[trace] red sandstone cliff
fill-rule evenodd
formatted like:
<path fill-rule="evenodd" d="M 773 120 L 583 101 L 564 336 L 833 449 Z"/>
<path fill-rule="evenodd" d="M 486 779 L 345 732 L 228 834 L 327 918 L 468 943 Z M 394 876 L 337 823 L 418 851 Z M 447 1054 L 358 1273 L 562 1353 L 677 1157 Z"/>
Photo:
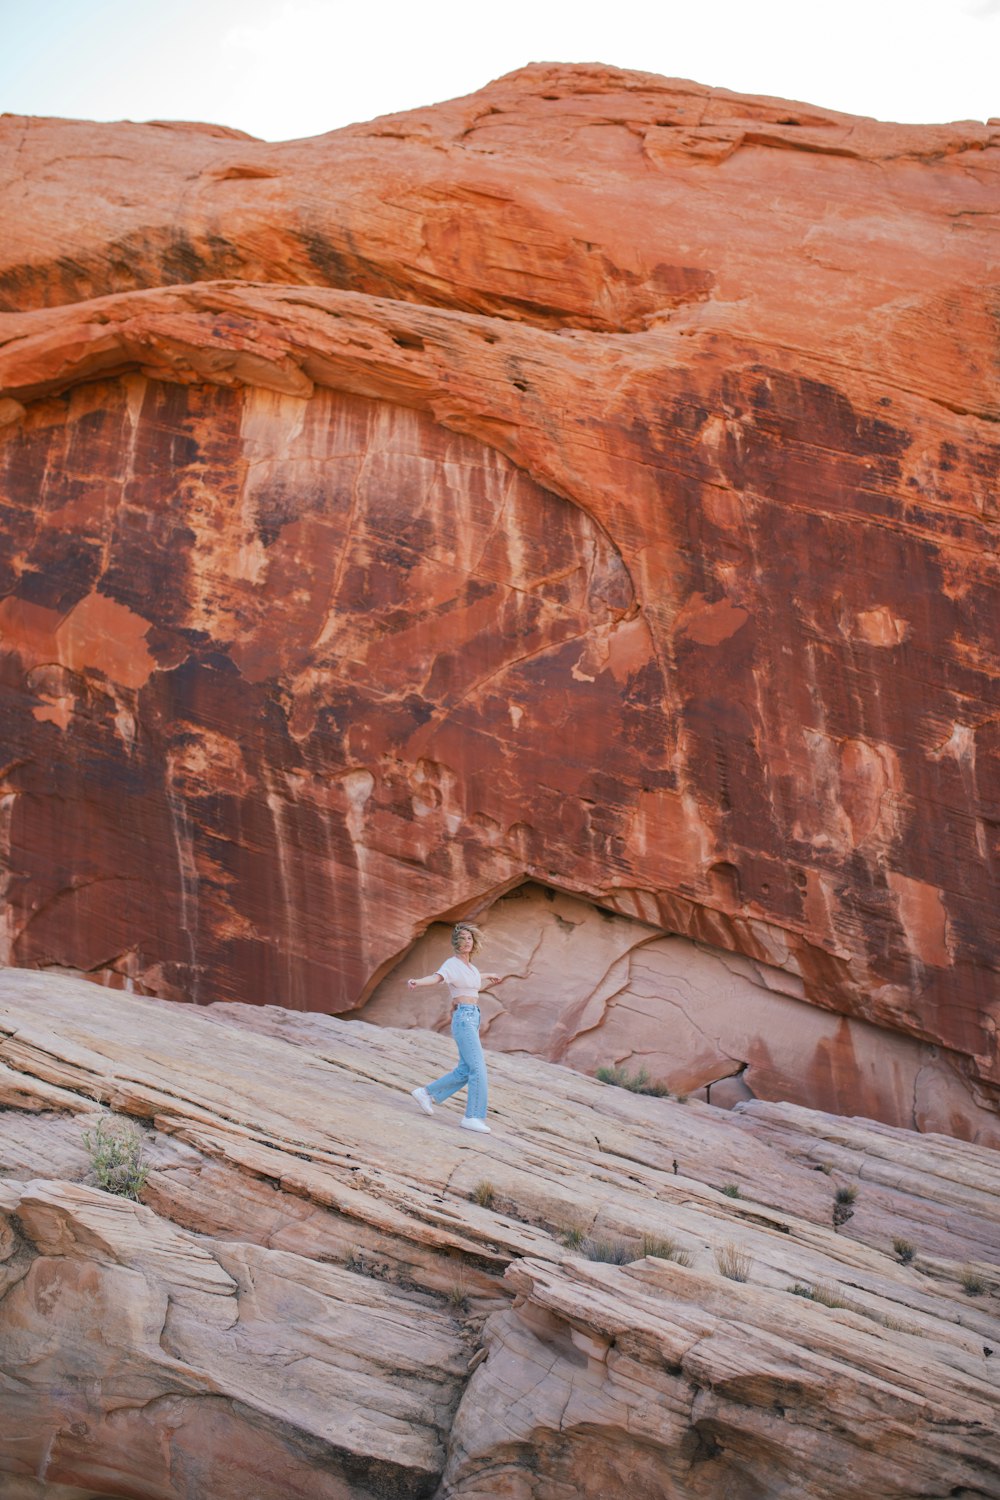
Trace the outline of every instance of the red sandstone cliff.
<path fill-rule="evenodd" d="M 523 1047 L 544 1001 L 567 1058 L 643 977 L 614 969 L 624 952 L 686 937 L 796 1008 L 799 1041 L 788 1050 L 788 1011 L 747 1019 L 745 996 L 714 1007 L 709 1052 L 675 1023 L 687 971 L 658 950 L 643 982 L 641 1045 L 616 1016 L 606 1060 L 683 1055 L 690 1088 L 741 1070 L 745 1089 L 996 1141 L 1000 826 L 997 557 L 1000 126 L 898 127 L 611 69 L 533 66 L 453 103 L 278 146 L 208 127 L 2 120 L 0 416 L 0 918 L 5 962 L 75 969 L 181 1000 L 249 999 L 344 1012 L 363 1003 L 432 920 L 481 909 L 527 879 L 635 921 L 603 971 L 599 945 L 567 948 L 572 994 L 512 966 L 497 1003 L 532 1015 L 505 1043 Z"/>

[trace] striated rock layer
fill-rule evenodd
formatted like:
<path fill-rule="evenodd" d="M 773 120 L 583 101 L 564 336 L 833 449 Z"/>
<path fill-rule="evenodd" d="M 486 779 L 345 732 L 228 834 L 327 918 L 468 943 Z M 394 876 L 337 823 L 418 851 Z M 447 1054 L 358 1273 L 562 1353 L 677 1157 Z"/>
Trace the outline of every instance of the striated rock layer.
<path fill-rule="evenodd" d="M 267 1007 L 220 1004 L 196 1011 L 55 976 L 11 970 L 0 978 L 0 1491 L 12 1500 L 77 1500 L 97 1494 L 127 1500 L 461 1499 L 588 1500 L 628 1493 L 650 1500 L 740 1500 L 787 1491 L 808 1500 L 1000 1497 L 1000 1172 L 995 1154 L 975 1145 L 753 1100 L 735 1112 L 632 1095 L 537 1059 L 490 1054 L 493 1135 L 479 1138 L 459 1129 L 460 1100 L 421 1116 L 406 1090 L 443 1067 L 452 1047 L 435 1036 Z M 93 1187 L 84 1134 L 125 1115 L 141 1131 L 151 1170 L 139 1204 Z M 624 1265 L 588 1259 L 584 1246 L 613 1243 Z"/>
<path fill-rule="evenodd" d="M 1000 126 L 899 127 L 612 69 L 535 65 L 452 103 L 277 146 L 209 127 L 0 121 L 0 422 L 0 958 L 202 1003 L 229 997 L 341 1013 L 363 1005 L 433 921 L 482 911 L 527 880 L 618 915 L 648 962 L 633 1032 L 608 1008 L 607 971 L 554 977 L 499 959 L 508 1011 L 526 988 L 568 1062 L 672 1060 L 694 1088 L 740 1074 L 737 1092 L 800 1099 L 996 1143 L 1000 782 L 997 555 Z M 685 975 L 707 951 L 796 1005 L 795 1014 L 715 999 L 707 1056 L 700 1004 L 686 1014 Z"/>
<path fill-rule="evenodd" d="M 971 1138 L 1000 1148 L 1000 1124 L 992 1112 L 975 1104 L 960 1074 L 930 1045 L 857 1018 L 834 1014 L 807 1003 L 795 978 L 781 969 L 650 928 L 548 889 L 524 884 L 495 903 L 489 912 L 489 944 L 483 962 L 487 970 L 504 969 L 504 981 L 481 995 L 481 1033 L 488 1046 L 562 1062 L 589 1074 L 617 1062 L 631 1078 L 640 1071 L 670 1090 L 726 1107 L 751 1098 L 808 1100 L 812 1107 Z M 447 1034 L 452 1004 L 444 985 L 407 992 L 404 979 L 433 972 L 449 948 L 450 929 L 434 925 L 356 1014 L 361 1019 L 392 1026 L 420 1025 Z"/>

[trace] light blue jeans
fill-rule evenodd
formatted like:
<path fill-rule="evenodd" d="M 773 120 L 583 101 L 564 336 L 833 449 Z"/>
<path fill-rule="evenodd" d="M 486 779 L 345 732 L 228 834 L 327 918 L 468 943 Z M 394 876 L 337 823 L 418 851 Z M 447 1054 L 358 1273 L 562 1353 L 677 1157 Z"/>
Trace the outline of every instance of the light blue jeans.
<path fill-rule="evenodd" d="M 479 1037 L 480 1007 L 471 1003 L 460 1003 L 453 1012 L 451 1031 L 459 1053 L 459 1063 L 452 1071 L 427 1085 L 427 1092 L 435 1103 L 440 1103 L 468 1085 L 466 1118 L 485 1119 L 488 1094 L 486 1065 Z"/>

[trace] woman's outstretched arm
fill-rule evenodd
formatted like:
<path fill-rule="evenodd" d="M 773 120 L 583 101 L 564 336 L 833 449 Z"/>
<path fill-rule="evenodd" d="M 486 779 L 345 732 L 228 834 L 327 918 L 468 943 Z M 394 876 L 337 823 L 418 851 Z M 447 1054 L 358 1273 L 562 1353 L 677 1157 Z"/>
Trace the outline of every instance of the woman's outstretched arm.
<path fill-rule="evenodd" d="M 407 986 L 409 989 L 433 985 L 443 981 L 443 976 L 436 972 L 432 974 L 418 979 L 411 978 L 407 980 Z"/>

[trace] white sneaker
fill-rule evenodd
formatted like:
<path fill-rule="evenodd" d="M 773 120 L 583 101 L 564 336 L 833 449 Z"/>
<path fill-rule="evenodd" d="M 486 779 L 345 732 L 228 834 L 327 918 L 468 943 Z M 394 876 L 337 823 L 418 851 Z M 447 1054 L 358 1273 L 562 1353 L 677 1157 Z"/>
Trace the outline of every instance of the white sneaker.
<path fill-rule="evenodd" d="M 464 1117 L 460 1122 L 461 1127 L 481 1133 L 491 1133 L 490 1127 L 483 1121 L 479 1119 L 467 1117 Z"/>
<path fill-rule="evenodd" d="M 410 1091 L 411 1095 L 416 1101 L 419 1107 L 425 1114 L 429 1116 L 433 1114 L 433 1107 L 431 1099 L 427 1091 L 422 1085 Z"/>

